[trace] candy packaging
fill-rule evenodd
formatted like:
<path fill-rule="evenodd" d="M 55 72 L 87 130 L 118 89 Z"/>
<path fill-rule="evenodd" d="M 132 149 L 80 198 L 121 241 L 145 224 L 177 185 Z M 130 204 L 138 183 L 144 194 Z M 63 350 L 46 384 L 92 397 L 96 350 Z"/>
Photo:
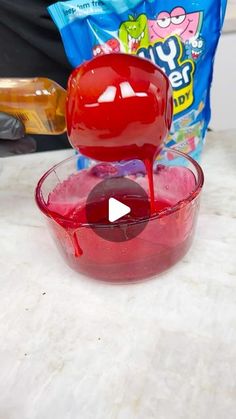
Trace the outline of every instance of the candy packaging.
<path fill-rule="evenodd" d="M 175 156 L 171 152 L 172 147 L 189 154 L 198 160 L 201 154 L 206 131 L 210 118 L 210 89 L 212 78 L 214 57 L 224 18 L 226 4 L 226 0 L 201 0 L 197 1 L 181 0 L 168 0 L 140 1 L 136 0 L 118 1 L 91 1 L 74 0 L 70 1 L 59 2 L 49 7 L 49 11 L 61 34 L 67 56 L 73 67 L 77 67 L 84 61 L 88 60 L 97 55 L 122 52 L 138 55 L 154 62 L 166 73 L 172 85 L 174 105 L 174 116 L 170 134 L 164 144 L 171 149 L 167 155 L 170 165 Z"/>

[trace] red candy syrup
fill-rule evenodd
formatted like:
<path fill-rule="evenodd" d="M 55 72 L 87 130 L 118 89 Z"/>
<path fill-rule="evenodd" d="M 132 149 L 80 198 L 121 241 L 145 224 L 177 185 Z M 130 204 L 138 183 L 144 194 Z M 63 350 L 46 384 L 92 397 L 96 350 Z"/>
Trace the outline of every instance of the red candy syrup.
<path fill-rule="evenodd" d="M 152 169 L 154 159 L 162 148 L 164 140 L 168 134 L 172 120 L 173 106 L 171 86 L 167 77 L 158 67 L 148 60 L 126 54 L 108 54 L 97 57 L 75 69 L 70 77 L 68 85 L 67 110 L 67 127 L 69 139 L 73 147 L 86 156 L 96 160 L 109 162 L 133 159 L 140 159 L 145 163 L 149 180 L 150 197 L 152 213 L 156 211 L 154 199 Z"/>
<path fill-rule="evenodd" d="M 198 208 L 199 198 L 195 199 L 194 204 L 189 197 L 196 187 L 195 175 L 185 167 L 164 167 L 154 174 L 155 195 L 159 197 L 155 202 L 157 212 L 167 209 L 167 213 L 160 217 L 152 217 L 143 231 L 130 241 L 118 242 L 112 242 L 105 240 L 94 232 L 89 226 L 85 226 L 86 220 L 86 202 L 87 188 L 92 189 L 101 179 L 84 170 L 73 175 L 64 182 L 58 185 L 49 195 L 47 206 L 47 212 L 50 217 L 49 222 L 54 234 L 58 246 L 67 262 L 72 268 L 89 276 L 117 282 L 134 281 L 159 273 L 168 268 L 181 259 L 191 245 Z M 132 204 L 129 198 L 128 206 L 135 206 L 135 216 L 130 215 L 129 221 L 132 229 L 136 227 L 134 222 L 139 218 L 142 203 L 135 202 Z M 94 209 L 98 221 L 104 225 L 109 223 L 102 212 L 98 213 L 99 205 L 95 205 Z M 144 189 L 148 190 L 147 177 L 141 177 L 136 180 Z M 184 206 L 179 208 L 177 212 L 170 209 L 181 200 L 187 200 Z M 120 224 L 125 226 L 127 220 L 120 220 Z M 57 220 L 56 224 L 52 219 Z M 166 190 L 166 185 L 170 186 Z M 126 203 L 123 197 L 122 201 Z"/>

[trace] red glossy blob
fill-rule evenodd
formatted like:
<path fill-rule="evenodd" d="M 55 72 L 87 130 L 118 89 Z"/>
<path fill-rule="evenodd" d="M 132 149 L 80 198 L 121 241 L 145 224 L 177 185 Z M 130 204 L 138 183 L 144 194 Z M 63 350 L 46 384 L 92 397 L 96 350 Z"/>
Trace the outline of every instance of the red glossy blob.
<path fill-rule="evenodd" d="M 148 60 L 126 54 L 108 54 L 97 57 L 75 69 L 69 80 L 67 104 L 67 123 L 68 135 L 72 146 L 87 156 L 102 161 L 113 161 L 137 158 L 144 160 L 151 160 L 159 152 L 165 138 L 170 130 L 173 108 L 171 87 L 168 78 L 159 68 Z"/>

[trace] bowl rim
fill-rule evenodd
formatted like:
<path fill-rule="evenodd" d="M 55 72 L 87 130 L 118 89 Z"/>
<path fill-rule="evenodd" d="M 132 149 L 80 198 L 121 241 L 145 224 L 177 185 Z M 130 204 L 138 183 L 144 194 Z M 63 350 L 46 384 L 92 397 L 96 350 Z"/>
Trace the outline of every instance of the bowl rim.
<path fill-rule="evenodd" d="M 177 204 L 169 208 L 162 210 L 156 214 L 151 215 L 148 217 L 144 217 L 134 221 L 124 221 L 124 224 L 131 224 L 133 225 L 160 218 L 164 217 L 177 212 L 181 209 L 186 206 L 198 197 L 201 191 L 204 184 L 204 174 L 200 164 L 189 155 L 173 148 L 163 147 L 163 152 L 170 152 L 179 155 L 177 156 L 187 160 L 193 165 L 197 173 L 198 178 L 196 184 L 195 188 L 188 197 L 184 199 L 177 202 Z M 43 184 L 47 177 L 59 167 L 71 160 L 78 158 L 82 154 L 78 153 L 67 158 L 56 164 L 49 169 L 44 174 L 39 180 L 36 187 L 35 192 L 35 200 L 37 205 L 44 215 L 61 225 L 61 224 L 68 223 L 68 218 L 61 215 L 57 213 L 50 212 L 50 215 L 47 209 L 47 205 L 42 195 L 42 188 Z M 103 224 L 91 223 L 85 222 L 87 223 L 81 223 L 78 228 L 83 227 L 90 227 L 92 226 L 98 228 L 110 228 L 110 224 Z M 113 227 L 120 225 L 120 222 L 115 223 L 111 223 Z"/>

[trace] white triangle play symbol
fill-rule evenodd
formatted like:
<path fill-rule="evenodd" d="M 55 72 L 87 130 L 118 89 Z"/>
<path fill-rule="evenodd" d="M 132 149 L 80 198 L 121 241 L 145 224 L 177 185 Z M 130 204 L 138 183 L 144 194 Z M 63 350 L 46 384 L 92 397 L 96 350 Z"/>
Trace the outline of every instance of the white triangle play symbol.
<path fill-rule="evenodd" d="M 109 205 L 108 214 L 109 220 L 110 222 L 114 222 L 118 220 L 131 212 L 131 208 L 114 198 L 109 198 Z"/>

